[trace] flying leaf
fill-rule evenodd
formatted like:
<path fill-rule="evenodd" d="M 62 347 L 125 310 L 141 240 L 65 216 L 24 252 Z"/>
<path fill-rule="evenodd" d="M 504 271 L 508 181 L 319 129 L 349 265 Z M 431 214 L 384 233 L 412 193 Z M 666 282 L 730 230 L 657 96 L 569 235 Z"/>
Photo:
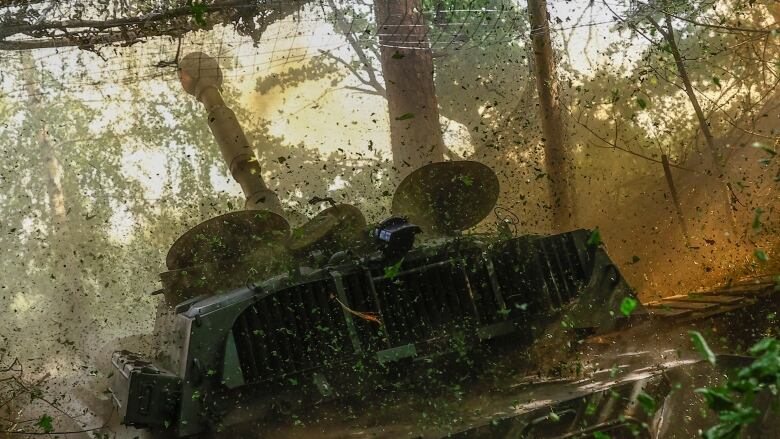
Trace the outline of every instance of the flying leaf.
<path fill-rule="evenodd" d="M 716 411 L 725 410 L 729 410 L 733 408 L 734 404 L 727 389 L 717 387 L 715 388 L 701 388 L 694 390 L 694 392 L 700 394 L 704 397 L 708 407 Z"/>
<path fill-rule="evenodd" d="M 768 256 L 764 250 L 760 249 L 755 249 L 754 254 L 754 255 L 759 261 L 764 262 L 768 261 Z"/>
<path fill-rule="evenodd" d="M 53 418 L 45 413 L 36 423 L 35 425 L 43 430 L 44 433 L 51 433 L 54 431 L 53 422 Z"/>
<path fill-rule="evenodd" d="M 713 76 L 712 78 L 712 82 L 719 88 L 721 88 L 721 85 L 720 78 L 716 76 Z"/>
<path fill-rule="evenodd" d="M 620 90 L 616 88 L 611 91 L 611 102 L 614 103 L 620 100 Z"/>
<path fill-rule="evenodd" d="M 394 119 L 399 120 L 406 120 L 414 118 L 414 114 L 412 113 L 406 113 Z"/>
<path fill-rule="evenodd" d="M 762 150 L 768 154 L 773 157 L 777 155 L 777 151 L 774 149 L 760 142 L 754 142 L 751 146 Z"/>
<path fill-rule="evenodd" d="M 652 396 L 644 392 L 640 392 L 637 396 L 637 400 L 638 402 L 649 416 L 654 415 L 657 409 L 656 402 Z"/>
<path fill-rule="evenodd" d="M 703 336 L 700 332 L 696 331 L 689 331 L 688 333 L 694 346 L 701 355 L 705 359 L 709 362 L 714 365 L 716 362 L 716 357 L 712 350 L 711 350 Z"/>
<path fill-rule="evenodd" d="M 461 182 L 466 186 L 468 187 L 472 186 L 473 182 L 473 178 L 467 175 L 462 175 L 458 177 Z"/>
<path fill-rule="evenodd" d="M 392 56 L 393 59 L 402 59 L 406 56 L 398 51 L 395 51 L 393 55 Z"/>
<path fill-rule="evenodd" d="M 620 306 L 620 310 L 623 315 L 627 317 L 631 315 L 631 314 L 635 309 L 638 303 L 636 299 L 629 297 L 625 297 L 621 302 Z"/>
<path fill-rule="evenodd" d="M 204 3 L 191 3 L 190 6 L 190 10 L 196 23 L 201 27 L 205 27 L 207 24 L 204 18 L 207 8 Z"/>
<path fill-rule="evenodd" d="M 618 374 L 619 372 L 619 367 L 617 363 L 615 365 L 614 363 L 610 370 L 610 377 L 614 379 Z"/>
<path fill-rule="evenodd" d="M 639 109 L 643 109 L 643 110 L 647 108 L 647 103 L 643 98 L 639 97 L 636 98 L 637 105 L 641 108 Z"/>
<path fill-rule="evenodd" d="M 404 260 L 403 258 L 396 263 L 390 266 L 384 268 L 384 279 L 392 280 L 397 277 L 400 271 L 402 264 Z"/>
<path fill-rule="evenodd" d="M 763 215 L 763 211 L 760 207 L 755 209 L 755 214 L 754 219 L 752 225 L 753 230 L 757 233 L 761 231 L 762 227 L 761 218 L 762 213 Z"/>
<path fill-rule="evenodd" d="M 597 226 L 591 233 L 586 243 L 589 247 L 597 247 L 601 245 L 602 244 L 602 240 L 600 234 L 599 228 Z"/>

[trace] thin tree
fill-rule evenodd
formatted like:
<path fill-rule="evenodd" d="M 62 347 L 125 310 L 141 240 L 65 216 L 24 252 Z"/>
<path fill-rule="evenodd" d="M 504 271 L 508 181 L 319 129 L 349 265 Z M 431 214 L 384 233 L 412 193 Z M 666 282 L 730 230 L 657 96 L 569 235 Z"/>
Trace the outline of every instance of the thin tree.
<path fill-rule="evenodd" d="M 560 94 L 556 73 L 556 63 L 550 35 L 549 20 L 546 0 L 528 0 L 528 10 L 531 27 L 531 38 L 533 50 L 533 61 L 537 87 L 545 155 L 545 164 L 549 181 L 549 188 L 552 207 L 552 224 L 554 229 L 562 231 L 570 228 L 574 210 L 573 199 L 570 192 L 570 164 L 565 143 L 565 130 L 561 115 Z"/>
<path fill-rule="evenodd" d="M 662 36 L 668 45 L 687 96 L 692 105 L 710 157 L 711 167 L 715 172 L 717 178 L 722 179 L 726 178 L 725 173 L 711 129 L 709 122 L 702 109 L 694 89 L 683 58 L 680 52 L 676 39 L 671 15 L 668 13 L 664 13 L 664 26 L 662 26 L 651 17 L 649 15 L 648 20 L 653 26 Z M 736 230 L 736 220 L 734 217 L 733 206 L 731 200 L 731 194 L 734 193 L 730 183 L 726 182 L 725 203 L 726 212 L 733 230 Z"/>

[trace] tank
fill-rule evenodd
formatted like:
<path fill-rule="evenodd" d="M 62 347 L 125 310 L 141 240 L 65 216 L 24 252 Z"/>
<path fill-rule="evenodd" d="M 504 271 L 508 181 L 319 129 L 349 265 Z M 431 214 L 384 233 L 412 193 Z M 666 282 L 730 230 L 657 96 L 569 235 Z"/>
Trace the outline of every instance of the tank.
<path fill-rule="evenodd" d="M 393 216 L 370 226 L 354 206 L 334 204 L 291 233 L 276 195 L 265 187 L 259 165 L 235 117 L 218 94 L 222 76 L 216 61 L 199 52 L 184 57 L 180 69 L 183 88 L 206 106 L 210 126 L 229 169 L 246 194 L 246 209 L 208 220 L 176 240 L 166 260 L 169 271 L 161 274 L 163 301 L 154 327 L 160 349 L 148 358 L 125 350 L 112 353 L 111 393 L 122 423 L 166 437 L 368 437 L 555 438 L 693 437 L 713 423 L 694 388 L 719 385 L 734 369 L 750 365 L 750 358 L 724 355 L 704 361 L 688 352 L 662 347 L 684 345 L 688 330 L 705 327 L 726 341 L 756 339 L 767 324 L 757 317 L 757 309 L 774 309 L 775 283 L 770 279 L 756 279 L 645 304 L 639 302 L 593 230 L 578 230 L 547 236 L 516 236 L 505 228 L 489 234 L 462 234 L 494 211 L 499 183 L 491 169 L 472 161 L 429 164 L 408 175 L 399 185 L 393 200 Z M 751 437 L 778 437 L 778 420 L 768 416 L 742 432 Z M 757 329 L 755 334 L 735 333 L 730 327 Z"/>

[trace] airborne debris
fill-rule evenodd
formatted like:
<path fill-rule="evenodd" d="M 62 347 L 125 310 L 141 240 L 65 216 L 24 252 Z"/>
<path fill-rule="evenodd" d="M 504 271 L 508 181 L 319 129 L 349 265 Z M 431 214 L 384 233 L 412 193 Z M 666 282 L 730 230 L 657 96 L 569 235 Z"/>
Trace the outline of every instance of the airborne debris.
<path fill-rule="evenodd" d="M 53 418 L 47 414 L 44 414 L 36 423 L 35 425 L 43 430 L 44 433 L 48 434 L 54 432 L 53 422 Z"/>
<path fill-rule="evenodd" d="M 637 306 L 638 302 L 637 300 L 631 297 L 624 297 L 621 302 L 620 306 L 620 310 L 623 315 L 627 317 L 630 316 Z"/>
<path fill-rule="evenodd" d="M 700 332 L 696 331 L 689 331 L 688 333 L 695 348 L 702 356 L 706 360 L 713 365 L 717 364 L 716 363 L 716 356 L 710 348 L 703 336 Z"/>
<path fill-rule="evenodd" d="M 597 247 L 602 245 L 602 240 L 599 229 L 597 226 L 591 233 L 586 243 L 589 247 Z"/>

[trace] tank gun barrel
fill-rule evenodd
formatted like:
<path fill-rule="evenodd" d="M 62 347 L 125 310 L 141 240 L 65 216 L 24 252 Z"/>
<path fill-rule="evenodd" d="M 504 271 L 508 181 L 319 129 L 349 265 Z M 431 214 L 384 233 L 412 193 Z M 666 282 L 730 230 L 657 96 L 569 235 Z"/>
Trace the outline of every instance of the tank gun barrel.
<path fill-rule="evenodd" d="M 208 124 L 233 178 L 239 183 L 246 198 L 245 208 L 269 210 L 281 214 L 282 210 L 277 195 L 267 187 L 262 177 L 260 166 L 254 152 L 241 127 L 234 112 L 228 107 L 222 97 L 220 89 L 223 79 L 222 73 L 217 61 L 208 55 L 200 52 L 193 52 L 183 57 L 179 63 L 179 78 L 185 91 L 200 101 L 208 112 Z"/>

